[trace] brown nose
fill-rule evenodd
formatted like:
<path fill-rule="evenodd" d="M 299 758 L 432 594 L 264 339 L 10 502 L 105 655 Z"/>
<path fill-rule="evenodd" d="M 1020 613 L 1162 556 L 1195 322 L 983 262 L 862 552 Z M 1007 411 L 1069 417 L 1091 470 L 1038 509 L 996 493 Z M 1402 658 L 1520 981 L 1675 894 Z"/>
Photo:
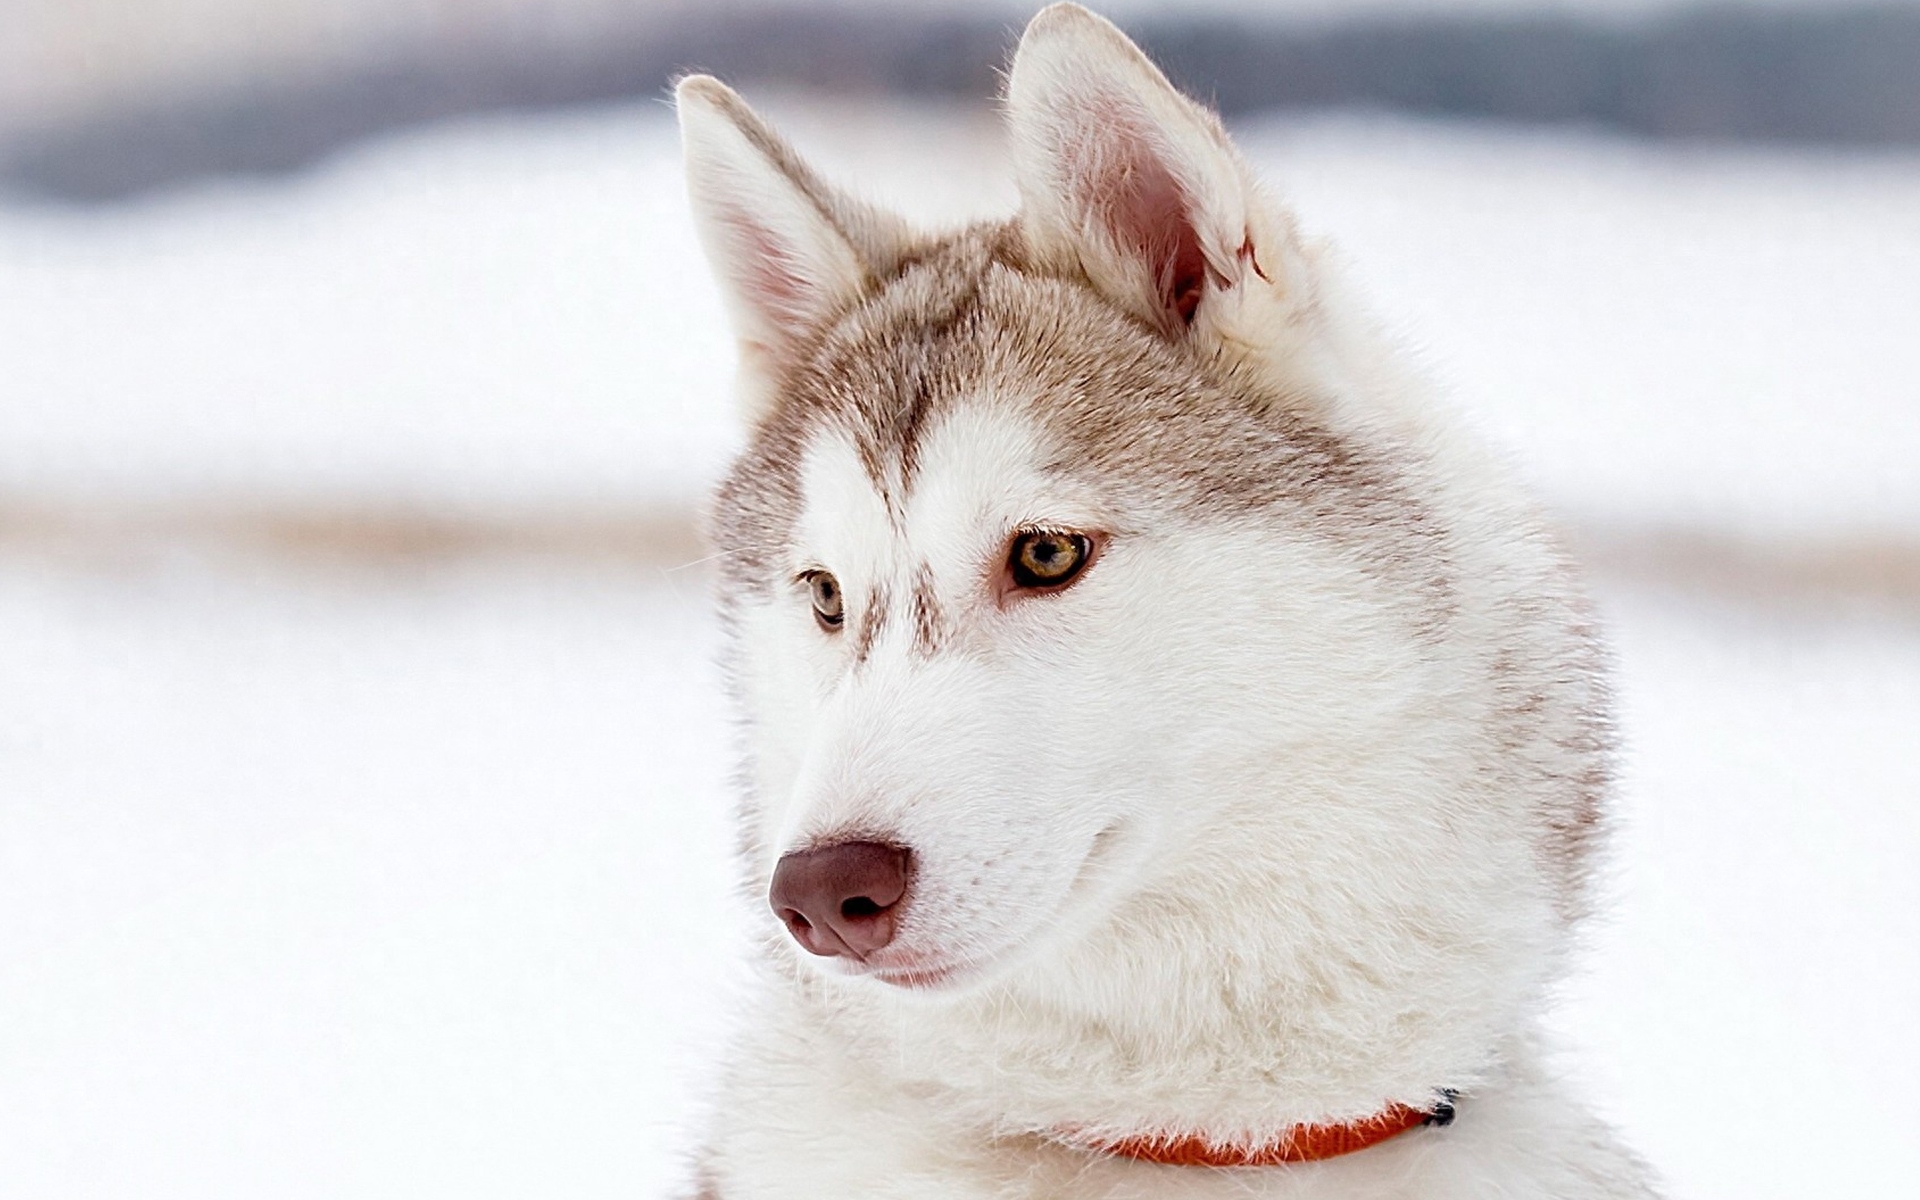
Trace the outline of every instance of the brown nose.
<path fill-rule="evenodd" d="M 785 855 L 776 866 L 770 890 L 770 904 L 797 942 L 810 953 L 822 956 L 848 956 L 860 961 L 893 940 L 898 908 L 906 892 L 911 854 L 907 849 L 870 842 L 851 842 Z"/>

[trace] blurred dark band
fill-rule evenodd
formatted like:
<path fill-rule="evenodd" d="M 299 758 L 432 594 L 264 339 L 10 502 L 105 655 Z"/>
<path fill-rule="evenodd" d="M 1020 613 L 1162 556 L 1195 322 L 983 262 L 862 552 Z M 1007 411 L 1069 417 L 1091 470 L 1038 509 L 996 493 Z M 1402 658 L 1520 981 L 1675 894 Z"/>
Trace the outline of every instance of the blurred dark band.
<path fill-rule="evenodd" d="M 1604 22 L 1570 16 L 1407 18 L 1310 26 L 1223 16 L 1144 20 L 1128 26 L 1181 85 L 1232 115 L 1271 109 L 1366 108 L 1526 123 L 1575 124 L 1657 138 L 1868 145 L 1920 145 L 1920 7 L 1873 10 L 1704 10 L 1633 22 Z M 349 70 L 154 101 L 55 127 L 27 130 L 0 146 L 0 189 L 63 200 L 110 201 L 200 175 L 291 171 L 359 138 L 425 121 L 488 111 L 550 108 L 661 94 L 674 74 L 701 68 L 741 83 L 802 85 L 844 92 L 985 100 L 1018 31 L 1001 19 L 830 12 L 741 14 L 575 36 L 518 34 L 512 42 L 404 54 Z"/>

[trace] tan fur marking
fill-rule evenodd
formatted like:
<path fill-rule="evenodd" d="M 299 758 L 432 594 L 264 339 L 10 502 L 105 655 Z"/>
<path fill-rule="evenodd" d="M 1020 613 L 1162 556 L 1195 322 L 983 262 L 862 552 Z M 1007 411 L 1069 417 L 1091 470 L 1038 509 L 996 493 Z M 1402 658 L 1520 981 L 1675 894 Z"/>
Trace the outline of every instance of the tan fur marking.
<path fill-rule="evenodd" d="M 868 602 L 855 627 L 855 633 L 853 661 L 857 665 L 867 661 L 885 628 L 889 613 L 890 597 L 886 587 L 876 587 L 869 593 Z"/>
<path fill-rule="evenodd" d="M 931 571 L 923 564 L 915 575 L 912 598 L 916 648 L 922 653 L 930 656 L 938 651 L 941 641 L 942 616 L 935 590 Z"/>

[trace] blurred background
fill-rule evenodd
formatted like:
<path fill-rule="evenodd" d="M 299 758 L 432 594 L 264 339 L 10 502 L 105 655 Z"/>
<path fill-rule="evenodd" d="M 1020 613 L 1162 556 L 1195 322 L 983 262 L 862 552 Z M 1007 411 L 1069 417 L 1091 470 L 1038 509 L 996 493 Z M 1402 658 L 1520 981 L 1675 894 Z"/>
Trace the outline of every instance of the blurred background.
<path fill-rule="evenodd" d="M 756 902 L 734 895 L 727 822 L 731 749 L 695 513 L 732 446 L 729 336 L 688 222 L 665 81 L 696 66 L 736 81 L 834 176 L 928 221 L 1009 211 L 1013 196 L 989 97 L 1028 4 L 856 0 L 0 0 L 0 1196 L 666 1196 L 682 1174 Z M 1920 1175 L 1907 1101 L 1920 1059 L 1920 297 L 1920 2 L 1606 0 L 1116 0 L 1107 6 L 1189 90 L 1222 106 L 1246 150 L 1311 231 L 1337 240 L 1381 313 L 1543 493 L 1585 562 L 1618 654 L 1625 755 L 1606 911 L 1555 1011 L 1569 1074 L 1689 1198 L 1895 1195 Z"/>

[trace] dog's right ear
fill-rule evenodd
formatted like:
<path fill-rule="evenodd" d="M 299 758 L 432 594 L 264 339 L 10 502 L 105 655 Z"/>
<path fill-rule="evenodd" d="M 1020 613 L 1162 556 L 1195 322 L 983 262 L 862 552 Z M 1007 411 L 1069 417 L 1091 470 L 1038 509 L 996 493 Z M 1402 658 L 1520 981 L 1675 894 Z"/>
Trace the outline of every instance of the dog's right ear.
<path fill-rule="evenodd" d="M 676 96 L 690 198 L 702 244 L 720 279 L 742 347 L 741 391 L 748 421 L 757 421 L 770 409 L 775 389 L 809 335 L 893 270 L 909 237 L 903 222 L 831 190 L 731 88 L 711 77 L 694 75 L 678 82 Z"/>

